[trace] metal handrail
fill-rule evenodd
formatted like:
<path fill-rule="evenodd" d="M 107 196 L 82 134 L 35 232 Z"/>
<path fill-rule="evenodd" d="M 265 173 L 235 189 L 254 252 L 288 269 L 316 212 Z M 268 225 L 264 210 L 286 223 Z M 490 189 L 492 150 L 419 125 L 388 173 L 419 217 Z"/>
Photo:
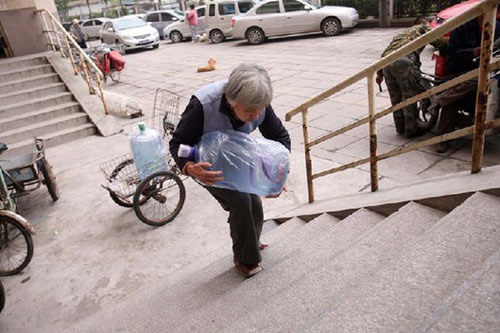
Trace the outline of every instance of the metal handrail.
<path fill-rule="evenodd" d="M 84 50 L 81 49 L 74 39 L 64 28 L 51 12 L 45 9 L 40 9 L 35 11 L 40 14 L 43 26 L 43 31 L 47 36 L 49 45 L 55 53 L 58 49 L 63 58 L 69 58 L 73 68 L 75 75 L 82 74 L 88 85 L 90 94 L 95 94 L 96 92 L 94 87 L 91 82 L 91 78 L 95 80 L 104 109 L 105 114 L 108 114 L 108 110 L 105 99 L 103 90 L 102 81 L 104 77 L 101 71 L 91 59 Z M 52 29 L 48 27 L 44 14 L 48 15 L 51 23 Z M 64 35 L 64 47 L 61 41 L 60 34 Z M 52 33 L 55 33 L 55 41 L 54 43 Z M 63 51 L 67 49 L 67 54 Z"/>
<path fill-rule="evenodd" d="M 313 179 L 358 166 L 370 161 L 371 191 L 378 191 L 378 175 L 377 162 L 384 159 L 427 146 L 474 133 L 471 172 L 476 173 L 481 170 L 485 130 L 489 128 L 500 127 L 500 122 L 496 121 L 485 122 L 487 97 L 489 86 L 488 72 L 500 68 L 499 61 L 490 65 L 496 15 L 496 8 L 500 0 L 483 0 L 473 7 L 383 58 L 338 84 L 315 96 L 290 111 L 286 115 L 286 121 L 290 121 L 297 113 L 302 113 L 303 130 L 308 190 L 308 198 L 310 203 L 314 201 L 314 194 Z M 415 51 L 459 26 L 481 15 L 484 15 L 480 63 L 479 68 L 403 101 L 384 110 L 376 113 L 375 98 L 375 75 L 377 71 L 392 63 L 398 59 Z M 406 146 L 398 148 L 378 156 L 377 148 L 376 119 L 402 109 L 418 101 L 438 93 L 478 76 L 478 95 L 476 101 L 476 108 L 475 125 L 465 129 L 460 130 Z M 308 109 L 313 106 L 364 78 L 368 79 L 368 116 L 342 128 L 311 141 L 309 139 Z M 370 157 L 317 173 L 313 175 L 312 168 L 311 147 L 362 125 L 369 122 L 370 140 Z"/>

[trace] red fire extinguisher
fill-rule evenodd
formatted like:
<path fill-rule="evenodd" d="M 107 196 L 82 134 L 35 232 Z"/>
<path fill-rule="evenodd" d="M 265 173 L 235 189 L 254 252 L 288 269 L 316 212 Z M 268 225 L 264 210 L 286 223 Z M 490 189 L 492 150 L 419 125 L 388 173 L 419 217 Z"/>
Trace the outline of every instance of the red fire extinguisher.
<path fill-rule="evenodd" d="M 439 52 L 434 52 L 434 53 L 431 59 L 435 61 L 435 76 L 441 78 L 443 78 L 445 75 L 445 69 L 446 57 L 440 55 Z"/>

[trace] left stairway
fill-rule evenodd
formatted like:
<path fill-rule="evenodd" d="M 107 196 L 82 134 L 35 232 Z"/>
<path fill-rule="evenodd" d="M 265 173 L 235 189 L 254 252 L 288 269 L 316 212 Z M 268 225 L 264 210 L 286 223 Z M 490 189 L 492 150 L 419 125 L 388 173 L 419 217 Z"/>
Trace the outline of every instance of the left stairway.
<path fill-rule="evenodd" d="M 6 143 L 10 149 L 4 153 L 2 157 L 13 156 L 30 152 L 33 148 L 33 137 L 40 137 L 45 139 L 45 147 L 55 146 L 69 141 L 96 134 L 97 128 L 91 121 L 48 60 L 44 54 L 26 57 L 12 58 L 0 61 L 0 142 Z"/>

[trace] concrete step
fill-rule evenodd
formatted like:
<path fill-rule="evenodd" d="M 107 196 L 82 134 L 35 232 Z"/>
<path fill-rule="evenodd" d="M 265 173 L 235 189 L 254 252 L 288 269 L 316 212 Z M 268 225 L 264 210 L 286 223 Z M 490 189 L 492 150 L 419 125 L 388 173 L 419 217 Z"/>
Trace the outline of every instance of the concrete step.
<path fill-rule="evenodd" d="M 313 274 L 315 269 L 323 265 L 326 260 L 340 254 L 361 238 L 368 231 L 385 218 L 381 215 L 367 210 L 361 209 L 321 233 L 315 232 L 310 234 L 309 241 L 300 243 L 298 247 L 296 245 L 290 249 L 285 246 L 282 250 L 281 259 L 271 264 L 267 264 L 267 254 L 263 261 L 264 271 L 246 281 L 237 288 L 233 288 L 220 297 L 214 298 L 212 302 L 197 312 L 191 314 L 183 320 L 182 324 L 173 331 L 180 332 L 221 332 L 225 331 L 234 332 L 232 326 L 253 309 L 257 309 L 269 302 L 292 284 L 308 275 Z M 336 219 L 330 215 L 324 214 L 309 223 L 313 224 L 319 219 Z M 243 327 L 244 331 L 249 327 Z"/>
<path fill-rule="evenodd" d="M 33 99 L 37 99 L 48 95 L 52 95 L 68 91 L 65 84 L 61 82 L 56 83 L 52 83 L 41 86 L 36 87 L 18 91 L 8 94 L 0 95 L 0 99 L 6 106 L 14 104 Z"/>
<path fill-rule="evenodd" d="M 363 277 L 372 274 L 406 246 L 410 244 L 443 217 L 446 213 L 414 203 L 408 204 L 370 229 L 368 233 L 349 248 L 337 255 L 333 253 L 311 270 L 309 274 L 305 274 L 294 283 L 283 287 L 279 293 L 261 300 L 261 305 L 251 310 L 242 318 L 223 330 L 227 332 L 245 331 L 245 327 L 250 327 L 257 332 L 298 332 L 314 323 L 324 310 L 330 308 L 333 302 L 339 301 L 345 291 L 355 287 Z"/>
<path fill-rule="evenodd" d="M 348 291 L 341 303 L 322 313 L 321 319 L 307 329 L 306 332 L 324 332 L 381 331 L 407 332 L 416 330 L 425 320 L 450 294 L 467 280 L 474 272 L 479 270 L 485 261 L 500 248 L 500 198 L 481 193 L 475 193 L 426 232 L 412 247 L 396 256 L 375 274 L 362 280 L 358 287 Z"/>
<path fill-rule="evenodd" d="M 63 92 L 35 99 L 23 101 L 18 103 L 7 105 L 0 105 L 0 118 L 8 118 L 20 115 L 24 113 L 29 113 L 38 110 L 56 106 L 62 104 L 68 103 L 74 101 L 73 96 L 70 92 Z"/>
<path fill-rule="evenodd" d="M 281 224 L 277 227 L 263 234 L 261 238 L 262 243 L 269 244 L 277 243 L 280 239 L 288 237 L 292 234 L 297 231 L 297 229 L 306 225 L 305 221 L 298 218 L 293 218 Z"/>
<path fill-rule="evenodd" d="M 4 83 L 0 83 L 0 95 L 4 95 L 15 92 L 32 88 L 43 86 L 52 83 L 60 82 L 60 79 L 57 73 L 48 73 L 50 74 L 45 74 L 28 78 L 23 78 L 19 80 Z"/>
<path fill-rule="evenodd" d="M 483 265 L 480 270 L 476 272 L 461 286 L 451 294 L 441 306 L 436 309 L 416 331 L 419 332 L 498 332 L 500 328 L 500 249 L 488 259 Z"/>
<path fill-rule="evenodd" d="M 80 105 L 76 102 L 67 102 L 59 105 L 46 108 L 6 118 L 0 119 L 0 133 L 8 131 L 17 128 L 28 126 L 47 121 L 57 118 L 73 114 L 80 111 Z"/>
<path fill-rule="evenodd" d="M 45 140 L 45 148 L 48 148 L 81 138 L 96 134 L 98 129 L 92 123 L 85 123 L 80 125 L 79 125 L 42 135 L 39 136 Z M 2 154 L 2 159 L 6 159 L 28 153 L 33 151 L 33 137 L 13 144 L 9 144 L 9 149 Z"/>
<path fill-rule="evenodd" d="M 14 129 L 0 133 L 0 141 L 11 145 L 38 136 L 50 135 L 52 133 L 87 123 L 88 121 L 88 117 L 86 113 L 82 112 L 72 114 L 57 118 L 26 126 Z"/>
<path fill-rule="evenodd" d="M 187 315 L 200 309 L 231 290 L 239 287 L 246 280 L 234 269 L 233 260 L 233 254 L 227 254 L 191 276 L 187 276 L 184 280 L 168 288 L 143 290 L 140 295 L 134 295 L 133 299 L 112 308 L 103 309 L 97 314 L 74 326 L 71 331 L 117 331 L 121 330 L 130 331 L 165 331 L 166 326 L 170 330 L 179 325 Z M 296 248 L 302 244 L 312 242 L 317 234 L 321 234 L 331 229 L 339 220 L 326 215 L 322 219 L 302 225 L 299 220 L 288 221 L 272 231 L 284 234 L 272 236 L 277 242 L 273 243 L 271 237 L 262 240 L 269 243 L 270 247 L 262 252 L 267 264 L 280 261 L 286 253 L 279 250 L 284 246 Z M 156 320 L 145 323 L 140 319 L 145 311 Z M 294 223 L 296 228 L 294 233 L 290 232 Z M 115 318 L 112 322 L 106 318 Z M 95 326 L 99 322 L 99 327 Z"/>
<path fill-rule="evenodd" d="M 20 80 L 24 78 L 28 78 L 45 74 L 53 73 L 55 72 L 52 66 L 48 64 L 39 65 L 28 67 L 19 68 L 6 71 L 0 73 L 0 82 L 4 83 L 12 81 Z"/>
<path fill-rule="evenodd" d="M 15 58 L 7 59 L 0 61 L 0 75 L 5 72 L 9 72 L 13 70 L 42 65 L 48 64 L 48 60 L 42 56 L 40 57 L 36 57 L 27 59 L 23 59 L 19 60 Z"/>

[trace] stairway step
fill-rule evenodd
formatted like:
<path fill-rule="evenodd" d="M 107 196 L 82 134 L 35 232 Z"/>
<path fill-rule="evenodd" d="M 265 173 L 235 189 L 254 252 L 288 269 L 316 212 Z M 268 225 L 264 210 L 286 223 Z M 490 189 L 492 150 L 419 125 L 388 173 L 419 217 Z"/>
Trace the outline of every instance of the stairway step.
<path fill-rule="evenodd" d="M 82 112 L 76 113 L 65 116 L 18 128 L 0 133 L 0 141 L 11 145 L 34 137 L 48 135 L 51 133 L 87 123 L 88 121 L 88 117 L 86 113 Z"/>
<path fill-rule="evenodd" d="M 1 72 L 0 75 L 0 82 L 5 83 L 5 82 L 16 81 L 24 78 L 28 78 L 45 74 L 53 73 L 55 72 L 53 68 L 50 64 L 44 64 L 40 65 L 37 65 L 29 67 L 19 68 L 7 71 Z"/>
<path fill-rule="evenodd" d="M 0 133 L 8 131 L 17 128 L 28 126 L 47 121 L 57 118 L 73 114 L 80 111 L 80 105 L 76 102 L 69 102 L 65 103 L 38 110 L 7 118 L 0 119 Z"/>
<path fill-rule="evenodd" d="M 168 289 L 145 291 L 140 295 L 134 295 L 134 299 L 110 309 L 106 309 L 97 314 L 99 318 L 91 317 L 75 326 L 75 331 L 91 331 L 95 329 L 95 323 L 99 322 L 99 330 L 106 331 L 123 330 L 130 331 L 135 327 L 140 331 L 150 330 L 155 331 L 162 331 L 164 327 L 174 328 L 188 314 L 200 309 L 210 303 L 214 297 L 218 297 L 232 289 L 239 287 L 245 279 L 234 268 L 232 254 L 227 254 L 218 260 Z M 286 243 L 295 244 L 294 249 L 313 240 L 311 235 L 320 234 L 332 228 L 339 220 L 326 214 L 323 218 L 308 223 L 286 237 L 272 236 L 281 241 L 275 243 L 269 242 L 270 246 L 263 253 L 267 263 L 271 261 L 270 256 L 276 261 L 283 259 L 277 255 L 279 248 Z M 146 323 L 139 321 L 144 310 L 157 319 Z M 284 227 L 283 234 L 287 234 L 292 225 L 286 226 L 290 221 L 276 228 L 277 232 Z M 171 305 L 166 313 L 164 307 L 165 302 Z M 112 317 L 117 320 L 109 321 L 103 319 Z M 135 307 L 140 304 L 140 311 Z M 146 291 L 147 297 L 143 296 Z"/>
<path fill-rule="evenodd" d="M 44 139 L 44 144 L 45 148 L 49 148 L 58 145 L 92 135 L 97 133 L 96 127 L 91 123 L 86 123 L 61 130 L 38 136 Z M 33 137 L 13 144 L 9 144 L 9 149 L 1 155 L 3 159 L 5 159 L 21 155 L 33 151 Z"/>
<path fill-rule="evenodd" d="M 34 88 L 30 88 L 3 95 L 0 95 L 0 99 L 7 107 L 12 104 L 14 104 L 33 99 L 37 99 L 45 96 L 60 93 L 67 91 L 66 85 L 62 82 L 54 83 L 39 86 Z"/>
<path fill-rule="evenodd" d="M 60 79 L 57 73 L 50 73 L 48 74 L 44 74 L 28 78 L 23 78 L 19 80 L 2 83 L 0 85 L 0 96 L 19 91 L 46 85 L 52 83 L 60 82 Z"/>
<path fill-rule="evenodd" d="M 481 193 L 475 193 L 431 228 L 408 250 L 403 251 L 375 274 L 364 279 L 357 288 L 351 289 L 342 302 L 329 310 L 325 310 L 320 321 L 308 328 L 306 332 L 320 332 L 383 331 L 387 330 L 403 332 L 414 331 L 436 307 L 474 272 L 480 269 L 483 262 L 500 247 L 500 198 Z"/>
<path fill-rule="evenodd" d="M 278 294 L 268 299 L 259 307 L 253 310 L 224 331 L 239 331 L 251 325 L 255 331 L 264 332 L 288 332 L 299 331 L 315 322 L 324 309 L 332 307 L 332 303 L 341 299 L 344 292 L 356 286 L 363 277 L 372 274 L 382 265 L 387 262 L 407 245 L 411 243 L 443 217 L 445 213 L 416 203 L 410 202 L 399 210 L 376 225 L 364 237 L 340 254 L 327 256 L 326 260 L 301 278 L 296 283 L 289 285 Z"/>
<path fill-rule="evenodd" d="M 35 57 L 27 59 L 22 59 L 20 60 L 15 58 L 11 58 L 0 61 L 0 75 L 5 72 L 9 72 L 18 69 L 48 64 L 47 59 L 43 56 L 39 57 Z"/>
<path fill-rule="evenodd" d="M 437 309 L 433 313 L 416 331 L 421 332 L 498 332 L 500 325 L 500 251 L 498 251 L 488 259 L 480 270 L 475 273 L 461 286 Z"/>
<path fill-rule="evenodd" d="M 59 93 L 45 96 L 40 98 L 24 101 L 15 104 L 7 105 L 0 105 L 0 118 L 7 118 L 20 115 L 24 113 L 32 112 L 37 110 L 55 106 L 73 101 L 73 95 L 69 92 L 62 92 L 64 93 Z"/>
<path fill-rule="evenodd" d="M 281 224 L 277 227 L 269 231 L 261 236 L 261 241 L 266 244 L 276 243 L 281 239 L 288 237 L 293 233 L 299 228 L 305 226 L 306 222 L 299 218 L 293 218 Z"/>
<path fill-rule="evenodd" d="M 185 318 L 183 324 L 176 328 L 176 332 L 202 332 L 209 331 L 214 332 L 233 331 L 231 327 L 252 309 L 256 309 L 270 301 L 283 290 L 287 288 L 296 281 L 312 273 L 314 269 L 322 265 L 325 259 L 340 254 L 348 248 L 359 239 L 368 231 L 385 218 L 381 215 L 367 210 L 361 209 L 321 233 L 311 233 L 310 241 L 301 243 L 294 250 L 283 249 L 282 259 L 271 265 L 267 264 L 267 255 L 263 258 L 264 271 L 253 277 L 237 288 L 232 289 L 220 297 L 213 297 L 213 301 L 207 306 Z M 324 214 L 309 223 L 310 224 L 321 218 L 334 218 L 326 214 Z"/>

